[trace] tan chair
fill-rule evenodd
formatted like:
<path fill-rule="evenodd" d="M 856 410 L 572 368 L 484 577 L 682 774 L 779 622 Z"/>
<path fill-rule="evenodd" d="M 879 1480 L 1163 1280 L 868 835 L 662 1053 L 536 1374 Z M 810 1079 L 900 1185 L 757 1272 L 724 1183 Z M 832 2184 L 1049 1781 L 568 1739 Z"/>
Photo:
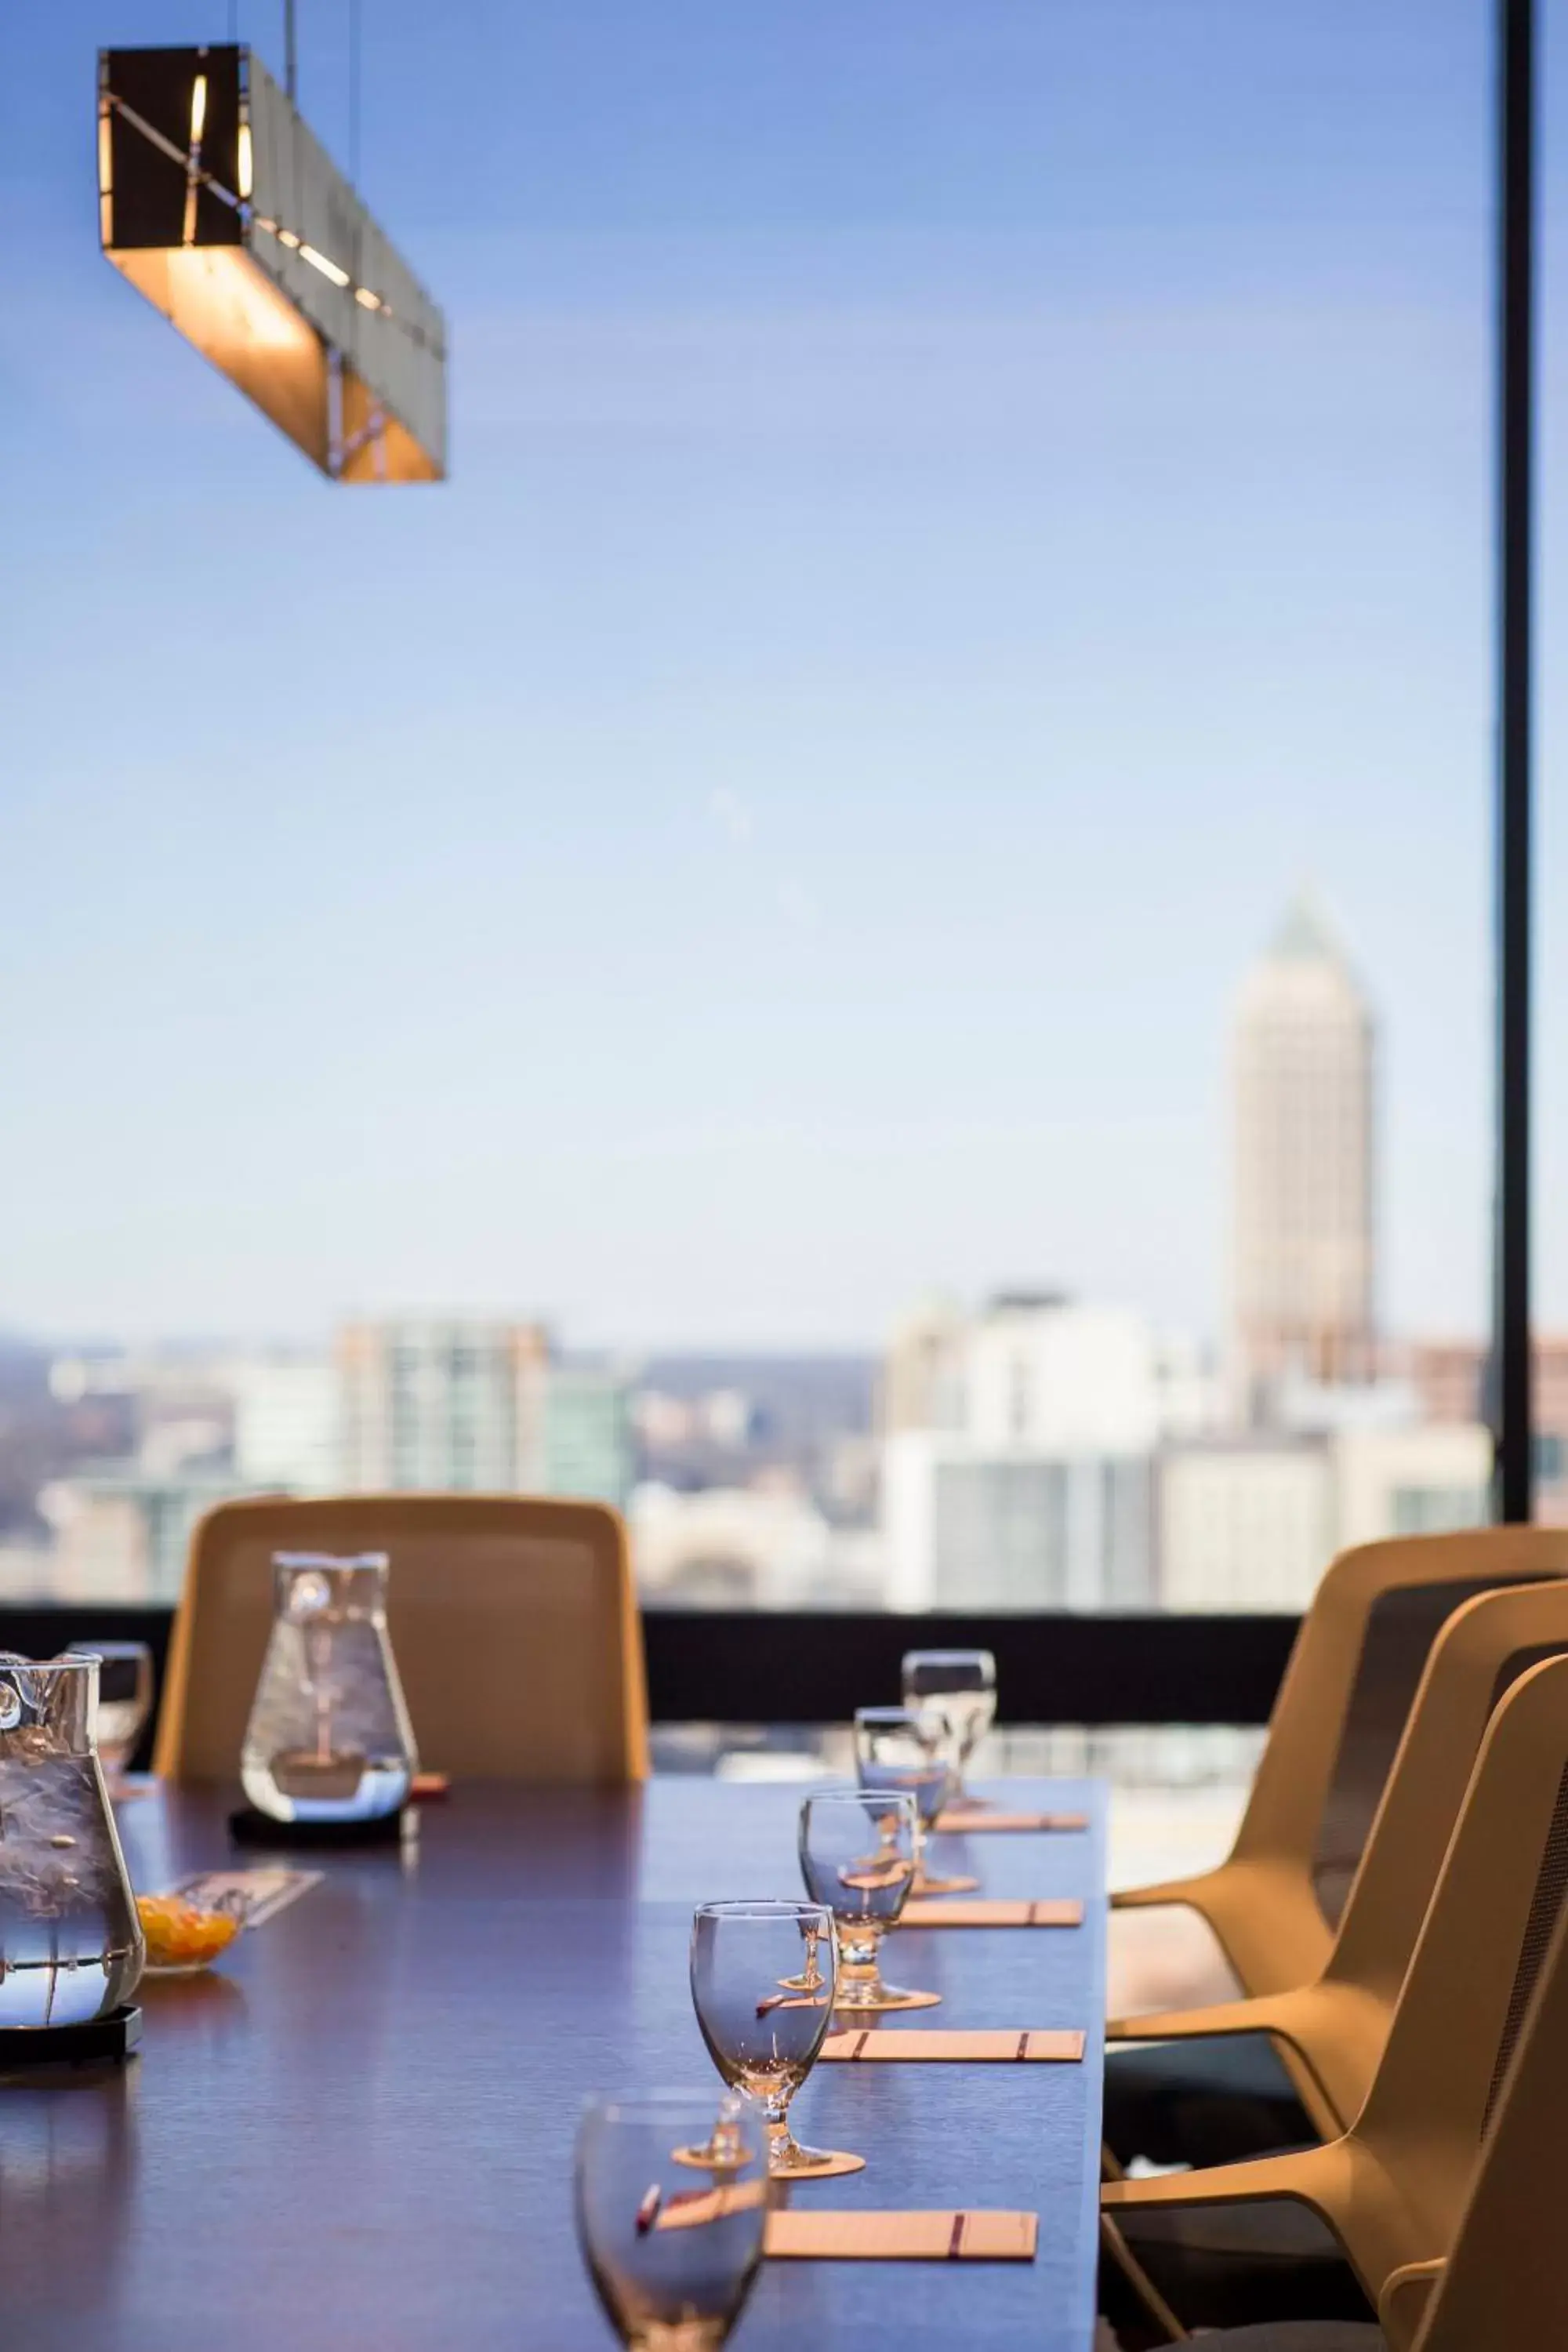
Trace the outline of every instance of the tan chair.
<path fill-rule="evenodd" d="M 1169 2316 L 1169 2258 L 1181 2242 L 1139 2235 L 1144 2217 L 1202 2221 L 1217 2208 L 1303 2206 L 1330 2227 L 1373 2305 L 1398 2273 L 1447 2258 L 1453 2250 L 1484 2138 L 1568 1890 L 1568 1657 L 1531 1667 L 1502 1700 L 1484 1740 L 1370 2091 L 1352 2127 L 1327 2145 L 1210 2170 L 1110 2183 L 1102 2188 L 1102 2206 L 1138 2282 L 1158 2254 L 1168 2269 L 1156 2315 Z M 1409 2346 L 1415 2295 L 1394 2284 L 1384 2317 L 1397 2352 Z"/>
<path fill-rule="evenodd" d="M 1416 2265 L 1396 2273 L 1384 2288 L 1381 2314 L 1391 2342 L 1403 2347 L 1414 2320 L 1415 2352 L 1557 2352 L 1568 2343 L 1568 2263 L 1556 2236 L 1556 2222 L 1568 2197 L 1568 2145 L 1563 2127 L 1563 2091 L 1568 2080 L 1568 1916 L 1564 1912 L 1551 1943 L 1533 2004 L 1521 2030 L 1514 2057 L 1502 2081 L 1484 2153 L 1447 2262 Z"/>
<path fill-rule="evenodd" d="M 1568 2268 L 1553 2226 L 1568 2195 L 1568 2139 L 1563 2131 L 1563 2087 L 1568 2082 L 1568 1914 L 1560 1917 L 1486 2130 L 1480 2159 L 1456 2230 L 1451 2255 L 1403 2265 L 1385 2284 L 1380 2300 L 1384 2343 L 1418 2352 L 1558 2352 L 1568 2344 Z M 1319 2330 L 1265 2326 L 1216 2333 L 1203 2338 L 1206 2352 L 1357 2352 L 1378 2338 L 1369 2330 L 1328 2325 Z"/>
<path fill-rule="evenodd" d="M 601 1504 L 502 1496 L 400 1495 L 234 1501 L 216 1508 L 197 1526 L 172 1637 L 154 1765 L 178 1781 L 237 1783 L 242 1737 L 272 1622 L 272 1555 L 276 1550 L 384 1551 L 389 1555 L 388 1625 L 424 1768 L 460 1778 L 493 1777 L 548 1783 L 620 1784 L 647 1777 L 647 1703 L 641 1633 L 622 1520 Z"/>
<path fill-rule="evenodd" d="M 1321 1974 L 1303 1987 L 1228 2005 L 1112 2021 L 1110 2034 L 1163 2040 L 1267 2032 L 1276 2038 L 1298 2097 L 1321 2137 L 1336 2137 L 1357 2116 L 1368 2094 L 1481 1742 L 1497 1703 L 1525 1669 L 1568 1651 L 1568 1580 L 1549 1580 L 1481 1594 L 1460 1606 L 1441 1628 L 1430 1654 L 1331 1950 Z"/>
<path fill-rule="evenodd" d="M 1136 2012 L 1287 1990 L 1310 1981 L 1323 1969 L 1433 1640 L 1453 1610 L 1482 1591 L 1538 1578 L 1568 1575 L 1568 1529 L 1509 1527 L 1373 1543 L 1341 1553 L 1330 1565 L 1296 1641 L 1245 1814 L 1228 1859 L 1210 1873 L 1121 1892 L 1112 1897 L 1111 2010 L 1129 2023 Z M 1174 1971 L 1162 1971 L 1162 1943 L 1180 1937 L 1184 1924 L 1206 1928 L 1212 1958 L 1187 1943 Z M 1118 1943 L 1119 1916 L 1155 1906 L 1165 1916 Z"/>

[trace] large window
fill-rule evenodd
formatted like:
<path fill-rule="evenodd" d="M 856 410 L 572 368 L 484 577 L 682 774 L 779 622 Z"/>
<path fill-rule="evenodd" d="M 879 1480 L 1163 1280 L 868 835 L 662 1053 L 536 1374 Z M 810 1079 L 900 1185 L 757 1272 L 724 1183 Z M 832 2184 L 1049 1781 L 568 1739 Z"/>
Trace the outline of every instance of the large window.
<path fill-rule="evenodd" d="M 79 22 L 21 11 L 4 33 L 8 79 L 39 102 L 4 161 L 14 217 L 5 374 L 4 972 L 0 1052 L 0 1594 L 167 1598 L 193 1516 L 222 1493 L 394 1485 L 552 1489 L 623 1505 L 649 1601 L 779 1608 L 1298 1610 L 1338 1544 L 1481 1518 L 1489 1451 L 1479 1416 L 1489 1188 L 1490 15 L 1480 0 L 592 0 L 521 11 L 367 11 L 360 186 L 452 317 L 454 477 L 440 489 L 329 489 L 104 267 L 94 250 Z M 313 11 L 301 62 L 304 102 L 342 151 L 349 101 L 340 26 Z M 189 17 L 148 0 L 139 37 L 189 39 Z"/>

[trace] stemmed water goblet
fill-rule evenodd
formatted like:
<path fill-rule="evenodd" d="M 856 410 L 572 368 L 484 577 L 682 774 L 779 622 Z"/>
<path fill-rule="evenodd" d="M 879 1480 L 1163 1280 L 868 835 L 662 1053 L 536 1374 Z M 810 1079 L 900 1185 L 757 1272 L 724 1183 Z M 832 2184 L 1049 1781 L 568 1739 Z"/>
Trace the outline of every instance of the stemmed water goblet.
<path fill-rule="evenodd" d="M 724 2343 L 747 2300 L 762 2258 L 769 2199 L 766 2139 L 762 2116 L 750 2101 L 727 2095 L 716 2117 L 713 2096 L 691 2091 L 595 2100 L 584 2116 L 577 2138 L 574 2181 L 576 2226 L 580 2250 L 607 2318 L 630 2352 L 713 2352 Z M 716 2151 L 706 2180 L 693 2175 L 703 2144 Z"/>
<path fill-rule="evenodd" d="M 901 1660 L 901 1684 L 905 1706 L 919 1710 L 934 1705 L 950 1724 L 956 1750 L 956 1764 L 949 1801 L 955 1806 L 977 1806 L 984 1802 L 968 1793 L 963 1777 L 970 1759 L 994 1721 L 997 1702 L 995 1658 L 988 1650 L 911 1650 Z"/>
<path fill-rule="evenodd" d="M 799 1824 L 799 1853 L 807 1893 L 832 1911 L 838 1946 L 839 1971 L 835 2004 L 840 2010 L 871 2011 L 934 2006 L 941 1996 L 889 1986 L 881 1977 L 879 1961 L 881 1938 L 901 1914 L 918 1866 L 920 1825 L 913 1797 L 905 1791 L 874 1791 L 858 1788 L 816 1791 L 802 1803 Z"/>
<path fill-rule="evenodd" d="M 940 1707 L 863 1707 L 856 1711 L 854 1732 L 858 1778 L 862 1788 L 882 1793 L 909 1793 L 915 1804 L 921 1832 L 917 1853 L 917 1874 L 912 1891 L 921 1894 L 956 1892 L 974 1881 L 930 1878 L 923 1871 L 923 1844 L 947 1799 L 956 1769 L 957 1740 L 952 1726 Z"/>
<path fill-rule="evenodd" d="M 819 1904 L 774 1899 L 703 1903 L 694 1912 L 690 1948 L 690 1979 L 694 2008 L 705 2044 L 723 2081 L 760 2104 L 768 2135 L 770 2172 L 778 2177 L 804 2177 L 858 2169 L 864 2159 L 803 2147 L 794 2139 L 787 2118 L 791 2100 L 811 2070 L 831 2023 L 838 1972 L 831 1912 Z M 694 2161 L 710 2161 L 710 2147 L 690 2151 Z"/>

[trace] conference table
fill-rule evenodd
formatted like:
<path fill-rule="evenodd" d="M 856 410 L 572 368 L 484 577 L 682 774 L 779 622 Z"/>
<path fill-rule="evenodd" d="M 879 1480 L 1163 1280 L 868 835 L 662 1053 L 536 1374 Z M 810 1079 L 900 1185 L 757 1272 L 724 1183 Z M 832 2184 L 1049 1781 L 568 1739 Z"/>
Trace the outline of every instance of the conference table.
<path fill-rule="evenodd" d="M 159 1790 L 121 1808 L 121 1834 L 136 1886 L 152 1892 L 194 1871 L 279 1860 L 323 1873 L 320 1885 L 247 1933 L 210 1975 L 145 1984 L 142 2053 L 121 2069 L 0 2085 L 0 2305 L 16 2343 L 84 2352 L 594 2352 L 615 2342 L 582 2268 L 573 2231 L 573 2146 L 583 2101 L 596 2090 L 718 2085 L 691 2012 L 687 1960 L 691 1906 L 701 1898 L 800 1892 L 795 1838 L 801 1789 L 670 1775 L 633 1791 L 555 1791 L 465 1784 L 420 1812 L 417 1838 L 401 1846 L 274 1857 L 234 1853 L 216 1793 Z M 1040 2217 L 1032 2263 L 770 2261 L 734 2335 L 742 2352 L 866 2352 L 867 2346 L 1085 2352 L 1092 2346 L 1103 1991 L 1103 1810 L 1095 1784 L 1014 1780 L 991 1786 L 1010 1806 L 1082 1811 L 1086 1830 L 942 1839 L 931 1868 L 974 1873 L 986 1894 L 1083 1898 L 1081 1927 L 899 1929 L 888 1948 L 897 1979 L 942 1994 L 941 2008 L 884 2024 L 1085 2029 L 1082 2063 L 818 2064 L 791 2116 L 804 2137 L 865 2155 L 864 2172 L 791 2188 L 791 2205 L 1027 2209 Z"/>

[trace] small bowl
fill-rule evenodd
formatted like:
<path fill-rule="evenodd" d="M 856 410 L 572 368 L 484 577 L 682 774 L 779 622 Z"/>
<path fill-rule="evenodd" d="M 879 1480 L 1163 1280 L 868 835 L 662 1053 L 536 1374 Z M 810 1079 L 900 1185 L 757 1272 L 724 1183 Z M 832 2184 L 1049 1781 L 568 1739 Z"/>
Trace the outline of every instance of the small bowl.
<path fill-rule="evenodd" d="M 175 1895 L 136 1898 L 147 1954 L 143 1969 L 143 1979 L 173 1979 L 198 1975 L 208 1969 L 235 1945 L 243 1930 L 244 1919 L 238 1908 L 199 1906 Z"/>

